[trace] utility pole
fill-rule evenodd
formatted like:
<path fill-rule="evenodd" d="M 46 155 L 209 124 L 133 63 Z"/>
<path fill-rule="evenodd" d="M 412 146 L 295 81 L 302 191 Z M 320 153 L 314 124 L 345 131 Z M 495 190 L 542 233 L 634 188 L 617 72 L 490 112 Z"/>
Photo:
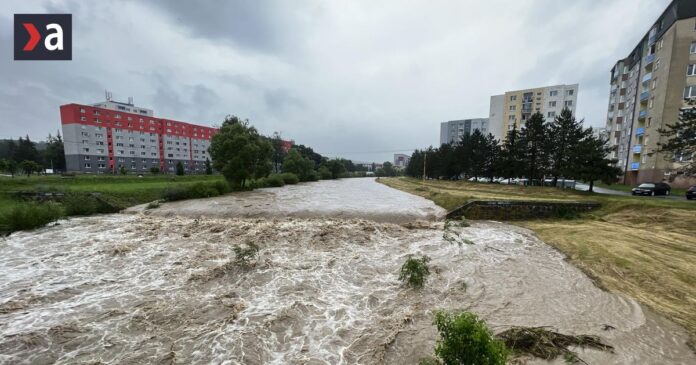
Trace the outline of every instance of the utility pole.
<path fill-rule="evenodd" d="M 428 152 L 424 151 L 424 159 L 423 176 L 423 183 L 425 183 L 426 177 L 426 167 L 427 157 L 427 153 Z"/>

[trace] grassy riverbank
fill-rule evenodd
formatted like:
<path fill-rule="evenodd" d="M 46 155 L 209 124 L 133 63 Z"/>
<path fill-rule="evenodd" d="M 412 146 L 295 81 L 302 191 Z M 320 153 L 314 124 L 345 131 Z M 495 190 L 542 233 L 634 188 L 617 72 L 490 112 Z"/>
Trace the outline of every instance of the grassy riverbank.
<path fill-rule="evenodd" d="M 647 197 L 611 196 L 551 188 L 515 186 L 464 182 L 421 180 L 406 178 L 381 178 L 379 181 L 389 186 L 427 198 L 446 209 L 452 209 L 471 199 L 510 200 L 595 201 L 602 203 L 602 208 L 572 220 L 538 220 L 513 222 L 532 230 L 545 242 L 565 253 L 571 262 L 592 277 L 598 285 L 608 290 L 630 296 L 685 327 L 691 334 L 691 346 L 696 348 L 696 290 L 696 204 L 688 201 L 678 201 Z"/>
<path fill-rule="evenodd" d="M 0 233 L 6 233 L 21 229 L 27 229 L 37 227 L 63 216 L 102 213 L 117 209 L 161 199 L 167 195 L 185 195 L 191 190 L 199 190 L 204 194 L 212 194 L 212 189 L 223 190 L 226 185 L 221 175 L 202 175 L 180 176 L 165 175 L 140 177 L 132 176 L 90 175 L 79 175 L 74 177 L 48 176 L 18 176 L 14 177 L 0 176 Z M 33 192 L 66 194 L 60 203 L 36 203 L 18 196 L 18 193 L 33 193 Z"/>

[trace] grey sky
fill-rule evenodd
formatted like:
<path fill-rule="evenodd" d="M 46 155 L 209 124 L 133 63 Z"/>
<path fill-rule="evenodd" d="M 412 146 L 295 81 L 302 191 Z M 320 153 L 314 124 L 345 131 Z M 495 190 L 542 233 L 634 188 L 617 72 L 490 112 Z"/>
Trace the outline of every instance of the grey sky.
<path fill-rule="evenodd" d="M 119 101 L 133 95 L 136 104 L 155 109 L 156 116 L 209 125 L 219 123 L 228 113 L 249 119 L 264 135 L 277 131 L 328 156 L 339 155 L 359 161 L 390 161 L 394 152 L 439 144 L 439 123 L 447 120 L 488 116 L 489 96 L 510 90 L 561 83 L 579 83 L 578 116 L 594 127 L 605 125 L 609 71 L 616 60 L 627 55 L 670 1 L 666 0 L 599 0 L 375 1 L 90 1 L 3 1 L 0 5 L 0 138 L 28 135 L 39 140 L 60 128 L 59 105 L 69 103 L 91 103 L 103 100 L 105 88 Z M 15 13 L 73 13 L 73 61 L 34 62 L 13 60 L 13 17 Z"/>

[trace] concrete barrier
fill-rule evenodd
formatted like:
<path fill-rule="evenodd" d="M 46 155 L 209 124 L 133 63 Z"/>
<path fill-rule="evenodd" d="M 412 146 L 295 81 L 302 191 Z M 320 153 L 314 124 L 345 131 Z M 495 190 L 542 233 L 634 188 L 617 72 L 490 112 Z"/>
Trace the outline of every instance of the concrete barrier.
<path fill-rule="evenodd" d="M 503 221 L 548 218 L 571 217 L 601 207 L 601 204 L 594 202 L 556 202 L 534 201 L 486 201 L 476 200 L 467 202 L 467 203 L 451 211 L 447 215 L 447 219 L 458 219 L 463 217 L 474 220 L 499 220 Z"/>

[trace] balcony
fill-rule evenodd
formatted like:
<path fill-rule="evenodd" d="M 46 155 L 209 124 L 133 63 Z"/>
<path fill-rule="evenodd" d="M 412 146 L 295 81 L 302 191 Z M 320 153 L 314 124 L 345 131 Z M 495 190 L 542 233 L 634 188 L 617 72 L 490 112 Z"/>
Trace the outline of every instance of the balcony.
<path fill-rule="evenodd" d="M 609 111 L 607 115 L 608 118 L 611 119 L 612 119 L 614 115 L 614 111 Z"/>
<path fill-rule="evenodd" d="M 639 170 L 640 166 L 640 163 L 638 162 L 634 162 L 630 164 L 632 165 L 630 166 L 632 171 Z"/>
<path fill-rule="evenodd" d="M 645 119 L 647 115 L 647 109 L 642 109 L 644 110 L 640 110 L 639 115 L 639 119 Z"/>
<path fill-rule="evenodd" d="M 655 54 L 652 54 L 645 57 L 644 56 L 644 61 L 643 61 L 646 66 L 653 63 L 656 57 L 655 58 Z"/>
<path fill-rule="evenodd" d="M 648 91 L 646 91 L 640 94 L 640 101 L 643 102 L 647 101 L 648 100 L 650 96 L 650 92 Z"/>
<path fill-rule="evenodd" d="M 638 137 L 641 136 L 643 136 L 645 132 L 645 128 L 643 127 L 639 127 L 641 128 L 637 128 L 636 131 L 635 135 Z"/>
<path fill-rule="evenodd" d="M 645 75 L 644 76 L 642 80 L 642 84 L 643 83 L 649 82 L 652 78 L 652 73 L 652 72 Z"/>
<path fill-rule="evenodd" d="M 635 145 L 633 148 L 633 153 L 636 154 L 640 154 L 642 151 L 642 145 Z"/>
<path fill-rule="evenodd" d="M 654 34 L 651 37 L 650 35 L 648 41 L 649 45 L 655 44 L 656 42 L 656 36 L 658 35 Z"/>

